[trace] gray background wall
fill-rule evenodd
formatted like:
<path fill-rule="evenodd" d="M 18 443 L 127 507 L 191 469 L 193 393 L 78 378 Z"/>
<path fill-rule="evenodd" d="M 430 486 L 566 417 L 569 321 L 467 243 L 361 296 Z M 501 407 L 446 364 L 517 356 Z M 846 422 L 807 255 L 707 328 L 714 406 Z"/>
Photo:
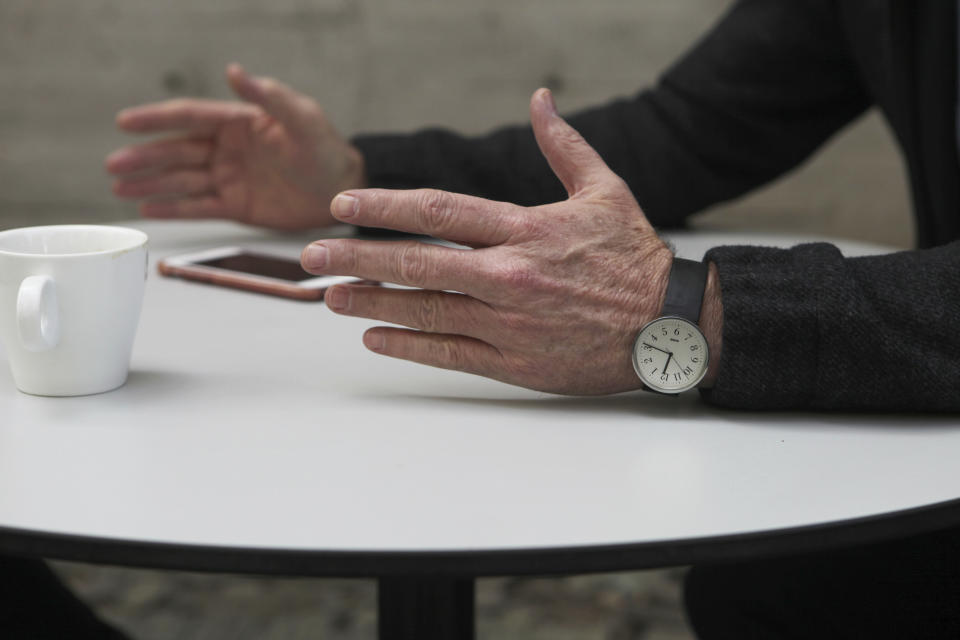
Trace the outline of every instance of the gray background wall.
<path fill-rule="evenodd" d="M 214 0 L 201 3 L 188 0 L 2 0 L 0 10 L 0 226 L 66 221 L 123 219 L 136 215 L 133 206 L 113 200 L 102 167 L 103 156 L 126 140 L 113 129 L 113 114 L 124 106 L 182 95 L 228 98 L 222 72 L 227 61 L 241 61 L 253 72 L 273 75 L 318 98 L 343 132 L 410 129 L 434 123 L 469 132 L 481 132 L 497 124 L 526 119 L 528 96 L 540 85 L 552 86 L 562 112 L 593 104 L 648 84 L 730 5 L 730 0 Z M 840 135 L 814 162 L 766 190 L 698 217 L 697 225 L 819 231 L 907 247 L 913 240 L 902 165 L 878 116 L 870 115 Z"/>

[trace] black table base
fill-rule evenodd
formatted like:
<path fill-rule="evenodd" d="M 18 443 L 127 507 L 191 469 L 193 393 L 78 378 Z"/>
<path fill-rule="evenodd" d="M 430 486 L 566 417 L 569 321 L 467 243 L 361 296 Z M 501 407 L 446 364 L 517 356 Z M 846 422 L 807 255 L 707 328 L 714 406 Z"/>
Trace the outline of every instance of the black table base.
<path fill-rule="evenodd" d="M 470 579 L 415 577 L 395 577 L 378 579 L 378 627 L 380 640 L 473 640 L 475 636 L 474 614 L 475 600 L 474 580 Z"/>
<path fill-rule="evenodd" d="M 627 571 L 674 566 L 739 562 L 789 555 L 819 552 L 886 541 L 960 526 L 960 498 L 913 508 L 839 521 L 752 532 L 695 538 L 568 548 L 522 549 L 501 551 L 401 552 L 349 552 L 251 548 L 125 540 L 0 526 L 0 554 L 144 568 L 225 573 L 348 578 L 378 578 L 379 591 L 379 626 L 380 638 L 430 640 L 441 638 L 452 640 L 474 639 L 474 578 L 496 576 L 554 576 Z"/>

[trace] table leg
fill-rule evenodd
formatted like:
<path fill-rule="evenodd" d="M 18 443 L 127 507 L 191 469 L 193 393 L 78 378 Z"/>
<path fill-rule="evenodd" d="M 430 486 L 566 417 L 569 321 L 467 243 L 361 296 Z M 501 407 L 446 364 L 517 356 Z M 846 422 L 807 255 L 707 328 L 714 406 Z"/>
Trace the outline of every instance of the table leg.
<path fill-rule="evenodd" d="M 397 578 L 380 578 L 378 582 L 378 627 L 380 640 L 473 640 L 475 636 L 474 621 L 474 579 L 451 579 L 412 577 Z"/>

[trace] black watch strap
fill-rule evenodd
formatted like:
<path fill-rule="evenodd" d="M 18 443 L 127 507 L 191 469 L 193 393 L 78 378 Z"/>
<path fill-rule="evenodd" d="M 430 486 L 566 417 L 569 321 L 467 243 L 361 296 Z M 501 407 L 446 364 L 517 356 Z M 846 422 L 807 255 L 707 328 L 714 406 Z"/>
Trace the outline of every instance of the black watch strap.
<path fill-rule="evenodd" d="M 674 316 L 684 318 L 698 325 L 707 280 L 708 268 L 707 263 L 674 257 L 667 285 L 664 303 L 659 317 Z M 643 383 L 642 390 L 658 393 L 663 393 L 652 389 Z"/>
<path fill-rule="evenodd" d="M 660 316 L 675 316 L 687 319 L 694 323 L 698 323 L 707 281 L 708 268 L 706 263 L 679 258 L 674 258 L 670 273 L 663 307 Z"/>

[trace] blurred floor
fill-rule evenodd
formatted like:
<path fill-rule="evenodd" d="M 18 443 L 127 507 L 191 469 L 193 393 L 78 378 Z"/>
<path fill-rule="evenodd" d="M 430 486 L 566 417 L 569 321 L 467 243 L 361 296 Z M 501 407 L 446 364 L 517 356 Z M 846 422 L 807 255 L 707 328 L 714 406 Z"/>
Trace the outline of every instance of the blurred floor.
<path fill-rule="evenodd" d="M 232 640 L 300 640 L 323 638 L 350 640 L 373 640 L 376 636 L 376 588 L 371 580 L 261 578 L 113 568 L 71 563 L 54 563 L 54 568 L 100 614 L 139 640 L 210 640 L 228 638 Z M 683 569 L 571 577 L 527 579 L 501 578 L 479 580 L 477 589 L 478 639 L 581 640 L 690 640 L 692 636 L 684 623 L 679 598 Z"/>

